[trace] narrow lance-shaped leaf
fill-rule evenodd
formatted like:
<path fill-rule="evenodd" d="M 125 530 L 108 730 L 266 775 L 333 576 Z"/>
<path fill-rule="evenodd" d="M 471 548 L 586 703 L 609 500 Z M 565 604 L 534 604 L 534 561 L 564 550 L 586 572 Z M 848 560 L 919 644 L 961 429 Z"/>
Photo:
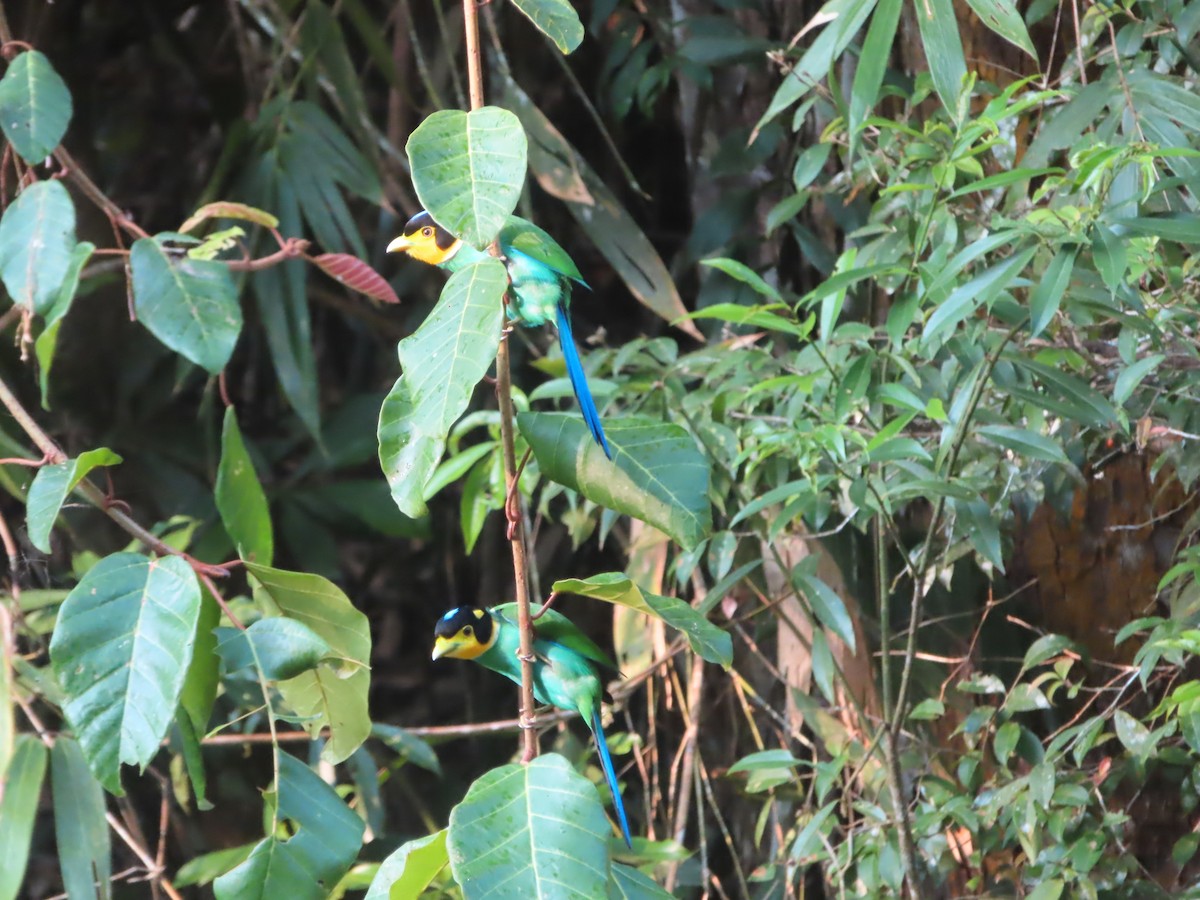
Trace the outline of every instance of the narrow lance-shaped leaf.
<path fill-rule="evenodd" d="M 35 341 L 35 354 L 38 364 L 41 401 L 44 409 L 49 410 L 49 382 L 58 335 L 63 319 L 70 309 L 77 292 L 82 271 L 96 249 L 94 244 L 85 241 L 77 244 L 71 254 L 67 270 L 55 299 L 45 314 L 45 326 Z"/>
<path fill-rule="evenodd" d="M 277 228 L 280 222 L 275 215 L 247 204 L 229 201 L 216 201 L 204 205 L 194 212 L 178 229 L 180 233 L 187 233 L 203 222 L 216 218 L 232 218 L 250 222 L 268 228 Z"/>
<path fill-rule="evenodd" d="M 606 897 L 610 863 L 609 843 L 612 832 L 595 786 L 577 772 L 558 754 L 544 754 L 526 766 L 515 764 L 495 768 L 475 781 L 461 802 L 450 813 L 448 844 L 451 868 L 466 900 L 488 896 L 581 898 Z M 504 853 L 493 852 L 502 845 Z"/>
<path fill-rule="evenodd" d="M 472 111 L 444 110 L 433 113 L 411 134 L 406 145 L 414 187 L 423 205 L 436 221 L 455 235 L 478 249 L 482 249 L 493 241 L 515 207 L 525 180 L 527 145 L 525 133 L 515 114 L 497 107 L 485 107 Z"/>
<path fill-rule="evenodd" d="M 842 640 L 853 654 L 856 649 L 856 637 L 853 623 L 843 600 L 820 578 L 798 568 L 792 572 L 792 581 L 796 588 L 802 592 L 821 624 Z"/>
<path fill-rule="evenodd" d="M 75 239 L 75 211 L 69 193 L 59 180 L 37 182 L 27 187 L 5 211 L 0 221 L 0 278 L 13 300 L 28 309 L 44 315 L 57 300 L 60 288 L 70 270 Z"/>
<path fill-rule="evenodd" d="M 138 318 L 163 344 L 213 374 L 219 374 L 229 361 L 242 327 L 242 316 L 233 281 L 227 266 L 217 261 L 190 259 L 167 250 L 157 238 L 143 238 L 134 243 L 130 256 L 135 310 Z"/>
<path fill-rule="evenodd" d="M 5 781 L 3 799 L 0 803 L 0 867 L 0 900 L 14 900 L 20 894 L 28 861 L 33 828 L 46 766 L 47 751 L 40 739 L 30 734 L 23 734 L 17 739 L 12 760 Z"/>
<path fill-rule="evenodd" d="M 345 805 L 334 789 L 298 759 L 277 749 L 279 780 L 275 787 L 277 798 L 277 817 L 291 823 L 291 835 L 286 840 L 272 834 L 259 843 L 244 862 L 215 880 L 213 887 L 217 900 L 234 900 L 284 898 L 288 900 L 325 900 L 355 859 L 360 847 L 365 823 Z"/>
<path fill-rule="evenodd" d="M 78 484 L 96 467 L 118 465 L 123 458 L 107 448 L 100 448 L 83 453 L 78 457 L 59 464 L 42 466 L 30 486 L 27 501 L 28 532 L 31 543 L 45 554 L 51 552 L 50 533 L 65 500 Z"/>
<path fill-rule="evenodd" d="M 230 405 L 225 412 L 222 436 L 222 454 L 217 474 L 214 499 L 226 530 L 234 542 L 236 550 L 243 559 L 251 559 L 264 565 L 270 565 L 273 557 L 273 532 L 267 499 L 257 475 L 241 434 L 235 409 Z"/>
<path fill-rule="evenodd" d="M 103 789 L 90 771 L 78 743 L 64 735 L 58 735 L 51 751 L 51 766 L 55 830 L 64 889 L 73 900 L 110 897 L 111 861 L 111 845 Z"/>
<path fill-rule="evenodd" d="M 66 696 L 64 711 L 94 774 L 111 793 L 121 794 L 120 767 L 123 762 L 144 767 L 155 756 L 175 712 L 192 651 L 200 602 L 199 582 L 188 564 L 175 555 L 156 559 L 133 553 L 115 553 L 93 566 L 63 603 L 49 649 L 54 672 Z"/>
<path fill-rule="evenodd" d="M 497 260 L 488 259 L 467 267 L 454 274 L 444 288 L 436 307 L 415 334 L 401 341 L 398 346 L 402 374 L 382 405 L 378 429 L 380 462 L 398 507 L 414 519 L 425 513 L 425 488 L 442 456 L 450 428 L 465 411 L 473 391 L 493 361 L 499 344 L 503 310 L 501 300 L 509 282 L 505 267 Z"/>
<path fill-rule="evenodd" d="M 314 257 L 312 261 L 325 273 L 347 287 L 373 299 L 392 304 L 399 303 L 399 298 L 388 282 L 368 264 L 354 256 L 342 253 L 326 253 Z"/>
<path fill-rule="evenodd" d="M 1026 53 L 1037 63 L 1037 54 L 1029 35 L 1023 19 L 1012 0 L 967 0 L 971 7 L 990 30 Z"/>
<path fill-rule="evenodd" d="M 850 155 L 854 157 L 860 129 L 876 103 L 888 63 L 904 0 L 879 0 L 870 23 L 856 70 L 849 99 L 848 128 L 850 143 Z"/>
<path fill-rule="evenodd" d="M 283 571 L 248 562 L 246 568 L 258 584 L 254 595 L 271 610 L 300 623 L 329 646 L 329 656 L 318 666 L 279 683 L 279 689 L 288 705 L 300 715 L 306 717 L 305 726 L 315 737 L 324 726 L 331 730 L 322 757 L 330 762 L 338 763 L 350 756 L 369 734 L 371 725 L 368 711 L 369 665 L 371 646 L 369 624 L 365 615 L 355 608 L 347 596 L 327 579 L 315 574 Z"/>
<path fill-rule="evenodd" d="M 934 86 L 950 118 L 957 118 L 957 102 L 967 73 L 958 19 L 951 0 L 922 0 L 914 5 L 925 55 L 928 61 Z"/>
<path fill-rule="evenodd" d="M 552 588 L 553 592 L 576 594 L 624 606 L 657 618 L 683 633 L 695 653 L 710 662 L 728 666 L 732 661 L 732 642 L 729 634 L 710 622 L 696 610 L 678 598 L 658 595 L 643 591 L 628 577 L 620 573 L 604 573 L 584 579 L 566 579 L 555 582 Z"/>
<path fill-rule="evenodd" d="M 519 413 L 519 430 L 534 452 L 541 474 L 612 510 L 631 515 L 662 530 L 686 548 L 692 548 L 711 533 L 712 523 L 708 493 L 710 472 L 708 461 L 685 429 L 673 424 L 626 417 L 605 423 L 606 436 L 615 456 L 611 462 L 594 443 L 583 421 L 578 415 L 553 413 Z"/>
<path fill-rule="evenodd" d="M 72 114 L 72 98 L 66 85 L 44 54 L 34 49 L 20 54 L 12 61 L 0 82 L 0 124 L 5 136 L 25 162 L 35 166 L 46 160 L 62 140 Z"/>
<path fill-rule="evenodd" d="M 1065 246 L 1058 250 L 1041 278 L 1030 294 L 1030 338 L 1037 337 L 1049 324 L 1058 310 L 1072 275 L 1077 248 Z"/>

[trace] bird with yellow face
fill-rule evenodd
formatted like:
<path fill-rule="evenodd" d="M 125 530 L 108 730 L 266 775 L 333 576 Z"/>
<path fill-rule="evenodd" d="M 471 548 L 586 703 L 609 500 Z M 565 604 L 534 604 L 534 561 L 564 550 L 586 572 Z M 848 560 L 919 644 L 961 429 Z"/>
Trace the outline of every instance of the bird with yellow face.
<path fill-rule="evenodd" d="M 584 419 L 593 438 L 610 460 L 613 456 L 573 338 L 569 313 L 572 283 L 588 288 L 572 259 L 544 230 L 520 217 L 510 215 L 497 240 L 511 282 L 507 294 L 507 305 L 510 317 L 521 325 L 533 327 L 555 322 L 567 371 Z M 401 235 L 388 244 L 387 252 L 402 252 L 419 261 L 453 272 L 490 256 L 457 238 L 436 222 L 428 212 L 422 210 L 408 221 Z"/>

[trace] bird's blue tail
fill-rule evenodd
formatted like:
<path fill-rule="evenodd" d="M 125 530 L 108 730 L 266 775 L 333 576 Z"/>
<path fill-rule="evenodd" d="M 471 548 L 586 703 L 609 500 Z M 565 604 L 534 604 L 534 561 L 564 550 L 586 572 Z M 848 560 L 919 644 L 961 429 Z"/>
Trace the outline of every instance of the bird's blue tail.
<path fill-rule="evenodd" d="M 561 350 L 565 361 L 568 373 L 584 419 L 593 437 L 610 461 L 613 456 L 602 427 L 598 411 L 591 393 L 573 337 L 568 310 L 561 301 L 557 307 L 557 324 Z"/>
<path fill-rule="evenodd" d="M 592 715 L 593 720 L 591 724 L 602 766 L 603 771 L 613 799 L 614 806 L 625 842 L 632 850 L 632 839 L 625 810 L 612 760 L 607 746 L 602 724 L 600 709 L 598 703 Z"/>

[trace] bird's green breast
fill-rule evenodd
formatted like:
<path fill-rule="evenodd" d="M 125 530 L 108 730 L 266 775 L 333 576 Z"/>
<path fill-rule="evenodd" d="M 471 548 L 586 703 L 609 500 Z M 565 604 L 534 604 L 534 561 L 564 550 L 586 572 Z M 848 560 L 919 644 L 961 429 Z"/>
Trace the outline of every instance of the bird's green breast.
<path fill-rule="evenodd" d="M 534 645 L 534 694 L 538 702 L 563 709 L 577 711 L 588 720 L 600 701 L 602 686 L 593 666 L 586 658 L 574 650 L 552 641 L 536 639 Z M 476 659 L 479 663 L 519 684 L 521 680 L 521 666 L 519 656 L 519 632 L 516 624 L 503 617 L 493 613 L 497 631 L 496 639 L 492 646 Z"/>

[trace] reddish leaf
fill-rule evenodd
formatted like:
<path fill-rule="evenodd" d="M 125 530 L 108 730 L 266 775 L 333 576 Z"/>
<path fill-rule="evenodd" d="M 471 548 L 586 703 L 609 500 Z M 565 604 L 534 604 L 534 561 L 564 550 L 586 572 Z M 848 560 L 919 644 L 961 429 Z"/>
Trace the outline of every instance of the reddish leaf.
<path fill-rule="evenodd" d="M 216 218 L 230 218 L 244 220 L 269 228 L 276 228 L 279 220 L 269 212 L 245 204 L 229 201 L 216 201 L 202 206 L 180 226 L 179 231 L 186 233 L 207 219 Z"/>
<path fill-rule="evenodd" d="M 374 299 L 389 303 L 400 303 L 399 298 L 388 282 L 366 263 L 354 256 L 342 253 L 326 253 L 315 257 L 312 261 L 326 273 L 349 288 Z"/>

